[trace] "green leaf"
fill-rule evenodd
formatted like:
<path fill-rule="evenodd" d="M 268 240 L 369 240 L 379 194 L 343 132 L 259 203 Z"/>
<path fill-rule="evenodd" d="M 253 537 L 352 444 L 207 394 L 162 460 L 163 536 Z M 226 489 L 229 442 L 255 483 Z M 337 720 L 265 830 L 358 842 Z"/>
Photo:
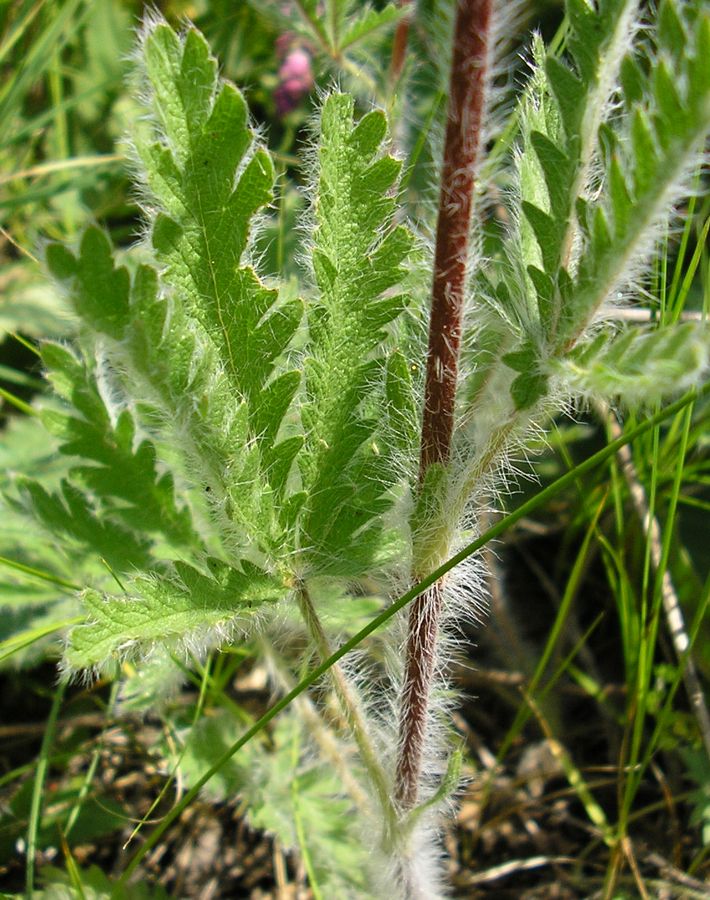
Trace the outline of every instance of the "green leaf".
<path fill-rule="evenodd" d="M 510 393 L 517 410 L 524 410 L 529 408 L 546 394 L 548 386 L 548 376 L 540 369 L 540 356 L 539 352 L 531 341 L 525 341 L 519 350 L 506 353 L 501 357 L 504 364 L 515 371 L 520 373 L 511 384 Z"/>
<path fill-rule="evenodd" d="M 659 6 L 657 16 L 657 24 L 658 38 L 660 46 L 676 54 L 684 48 L 687 40 L 687 34 L 682 20 L 678 13 L 675 3 L 664 0 Z"/>
<path fill-rule="evenodd" d="M 393 195 L 401 165 L 381 149 L 387 126 L 382 112 L 371 112 L 354 125 L 352 97 L 335 93 L 326 99 L 322 112 L 317 193 L 314 203 L 315 232 L 312 259 L 319 296 L 308 308 L 309 339 L 305 350 L 306 402 L 301 414 L 306 437 L 299 463 L 303 485 L 309 496 L 301 513 L 301 543 L 314 571 L 358 572 L 370 560 L 377 547 L 378 520 L 391 501 L 392 472 L 385 442 L 377 436 L 386 426 L 385 368 L 380 363 L 388 341 L 386 329 L 404 310 L 408 298 L 391 292 L 405 276 L 404 264 L 413 242 L 408 230 L 393 223 L 394 205 Z"/>
<path fill-rule="evenodd" d="M 553 302 L 555 287 L 553 280 L 548 274 L 533 266 L 528 266 L 527 272 L 535 288 L 537 295 L 539 317 L 546 333 L 549 329 L 550 321 L 553 310 Z"/>
<path fill-rule="evenodd" d="M 710 125 L 710 72 L 706 52 L 710 47 L 710 16 L 701 4 L 692 3 L 681 5 L 673 3 L 667 13 L 666 32 L 644 93 L 622 124 L 604 130 L 606 148 L 604 180 L 609 184 L 609 196 L 592 201 L 589 215 L 594 224 L 589 242 L 582 247 L 575 279 L 576 284 L 557 344 L 559 352 L 579 336 L 595 311 L 615 292 L 646 254 L 659 224 L 667 219 L 669 206 L 689 171 L 695 164 Z M 680 32 L 687 33 L 687 39 L 680 41 Z"/>
<path fill-rule="evenodd" d="M 575 272 L 577 256 L 584 245 L 578 231 L 590 229 L 591 215 L 579 224 L 577 218 L 581 201 L 585 204 L 596 189 L 596 171 L 600 154 L 599 131 L 610 116 L 620 68 L 635 28 L 638 0 L 607 0 L 595 6 L 583 0 L 567 0 L 569 26 L 564 57 L 543 52 L 538 42 L 532 47 L 536 65 L 521 108 L 521 149 L 517 161 L 521 206 L 526 219 L 519 221 L 508 246 L 516 276 L 511 279 L 511 293 L 523 324 L 530 337 L 538 337 L 541 324 L 549 340 L 555 341 L 559 323 L 568 319 L 559 290 L 541 293 L 544 309 L 538 304 L 539 317 L 530 314 L 527 298 L 531 265 L 542 270 L 555 282 L 560 269 Z M 531 228 L 540 251 L 537 259 L 528 234 Z M 536 158 L 535 163 L 530 160 L 532 150 Z"/>
<path fill-rule="evenodd" d="M 554 57 L 550 57 L 546 61 L 545 69 L 550 86 L 557 100 L 565 129 L 568 135 L 574 135 L 578 130 L 585 103 L 585 87 L 581 80 L 574 75 L 566 65 Z"/>
<path fill-rule="evenodd" d="M 534 346 L 531 342 L 525 342 L 519 350 L 509 352 L 503 355 L 502 360 L 507 366 L 517 372 L 524 373 L 535 367 L 538 362 L 538 354 Z"/>
<path fill-rule="evenodd" d="M 395 350 L 387 359 L 386 368 L 385 395 L 387 403 L 388 425 L 388 437 L 399 449 L 410 457 L 417 444 L 420 429 L 419 422 L 420 417 L 416 402 L 410 368 L 403 354 Z"/>
<path fill-rule="evenodd" d="M 81 244 L 79 257 L 75 258 L 64 246 L 54 243 L 48 245 L 46 252 L 47 265 L 54 277 L 66 284 L 71 293 L 71 300 L 78 315 L 94 328 L 118 340 L 123 336 L 128 316 L 129 275 L 125 267 L 115 268 L 110 244 L 104 233 L 96 227 L 90 227 L 85 231 Z"/>
<path fill-rule="evenodd" d="M 634 186 L 634 193 L 638 196 L 646 193 L 653 188 L 653 183 L 656 175 L 658 163 L 657 158 L 657 147 L 651 125 L 644 111 L 638 108 L 634 112 L 631 129 L 631 134 L 633 145 L 633 151 L 636 162 L 633 172 Z"/>
<path fill-rule="evenodd" d="M 66 480 L 62 481 L 61 492 L 51 493 L 35 480 L 23 479 L 18 483 L 28 511 L 41 523 L 53 540 L 60 538 L 68 540 L 76 553 L 92 557 L 98 561 L 102 559 L 114 570 L 121 573 L 151 567 L 150 541 L 126 528 L 101 516 L 88 495 Z"/>
<path fill-rule="evenodd" d="M 173 297 L 160 296 L 158 274 L 151 266 L 139 265 L 131 283 L 126 270 L 115 266 L 106 237 L 97 229 L 89 229 L 82 242 L 82 250 L 77 258 L 58 245 L 50 245 L 47 261 L 68 289 L 70 301 L 87 326 L 112 340 L 101 348 L 100 359 L 108 352 L 111 365 L 102 375 L 108 383 L 122 382 L 125 396 L 137 396 L 151 431 L 157 422 L 166 430 L 165 441 L 153 447 L 147 433 L 140 436 L 140 449 L 129 446 L 136 431 L 136 409 L 121 414 L 122 433 L 117 435 L 114 413 L 109 413 L 88 369 L 82 375 L 70 354 L 56 345 L 46 345 L 44 355 L 55 388 L 81 415 L 65 417 L 54 411 L 45 416 L 46 425 L 65 440 L 65 452 L 83 455 L 101 466 L 82 468 L 81 477 L 96 490 L 125 501 L 117 514 L 137 527 L 162 532 L 172 545 L 197 544 L 186 509 L 176 509 L 169 466 L 204 489 L 215 518 L 223 525 L 225 513 L 240 525 L 247 539 L 271 550 L 283 546 L 282 533 L 275 518 L 267 475 L 269 448 L 301 378 L 297 373 L 286 373 L 265 385 L 249 422 L 249 408 L 219 364 L 216 348 L 203 328 Z M 255 338 L 258 348 L 269 342 L 279 354 L 301 314 L 298 300 L 281 306 L 277 314 L 263 324 Z M 251 477 L 254 482 L 248 502 L 235 503 L 236 485 L 240 485 L 247 463 L 253 468 L 254 452 L 249 442 L 258 437 L 264 456 Z"/>
<path fill-rule="evenodd" d="M 623 61 L 620 68 L 620 81 L 622 88 L 622 92 L 625 105 L 629 107 L 639 103 L 643 97 L 647 84 L 647 78 L 641 67 L 638 60 L 633 59 L 631 56 L 627 56 Z"/>
<path fill-rule="evenodd" d="M 611 338 L 602 334 L 594 341 L 581 346 L 566 357 L 553 363 L 550 370 L 562 379 L 568 389 L 580 394 L 597 398 L 620 400 L 631 406 L 658 403 L 699 383 L 702 377 L 707 371 L 710 358 L 710 327 L 704 323 L 689 322 L 673 326 L 666 326 L 653 330 L 630 328 Z"/>
<path fill-rule="evenodd" d="M 255 145 L 243 97 L 233 85 L 221 81 L 204 38 L 192 28 L 180 39 L 167 25 L 159 24 L 148 30 L 144 43 L 146 91 L 156 124 L 152 132 L 135 134 L 138 150 L 146 167 L 148 187 L 159 212 L 153 224 L 153 246 L 166 269 L 164 276 L 187 313 L 199 320 L 237 392 L 247 401 L 255 433 L 268 442 L 274 439 L 286 409 L 273 403 L 269 408 L 274 420 L 265 426 L 260 400 L 275 366 L 299 324 L 302 313 L 298 300 L 280 305 L 277 291 L 266 288 L 246 259 L 253 216 L 273 199 L 274 168 L 268 153 Z"/>
<path fill-rule="evenodd" d="M 568 196 L 568 186 L 573 174 L 572 162 L 559 146 L 554 143 L 548 136 L 538 131 L 533 131 L 530 136 L 531 143 L 539 160 L 545 177 L 550 205 L 550 214 L 553 218 L 558 220 L 567 213 Z"/>
<path fill-rule="evenodd" d="M 393 2 L 381 9 L 375 9 L 371 7 L 365 7 L 358 17 L 354 17 L 341 38 L 339 46 L 341 51 L 346 49 L 372 34 L 374 32 L 391 24 L 399 19 L 403 14 L 403 10 L 397 7 Z"/>
<path fill-rule="evenodd" d="M 185 563 L 175 562 L 173 576 L 139 575 L 128 580 L 126 596 L 109 596 L 89 589 L 81 596 L 89 619 L 72 630 L 66 657 L 68 664 L 75 669 L 104 666 L 109 660 L 119 661 L 129 656 L 149 653 L 155 645 L 167 646 L 182 652 L 189 648 L 198 648 L 202 653 L 208 647 L 216 645 L 237 627 L 247 627 L 252 616 L 262 604 L 275 602 L 285 596 L 286 588 L 279 580 L 250 563 L 243 562 L 241 570 L 223 566 L 216 566 L 215 577 L 208 576 Z"/>
<path fill-rule="evenodd" d="M 137 437 L 135 420 L 128 409 L 121 410 L 114 422 L 90 372 L 68 351 L 57 344 L 44 344 L 42 355 L 49 377 L 58 393 L 70 401 L 73 408 L 64 413 L 51 411 L 44 419 L 52 433 L 61 438 L 60 452 L 80 460 L 71 473 L 104 502 L 115 516 L 138 530 L 162 534 L 172 546 L 199 547 L 201 542 L 194 532 L 189 508 L 177 506 L 172 475 L 169 471 L 159 472 L 155 445 L 145 436 Z"/>
<path fill-rule="evenodd" d="M 557 249 L 559 245 L 560 225 L 547 213 L 527 201 L 523 201 L 522 208 L 525 215 L 533 230 L 539 246 L 546 272 L 550 274 L 555 273 L 557 261 Z"/>
<path fill-rule="evenodd" d="M 357 834 L 357 818 L 348 798 L 343 796 L 342 785 L 336 762 L 318 757 L 313 751 L 308 727 L 297 711 L 289 712 L 278 718 L 268 741 L 253 741 L 221 768 L 204 789 L 209 796 L 221 800 L 238 796 L 242 802 L 250 825 L 275 835 L 285 849 L 302 847 L 299 840 L 304 840 L 324 898 L 356 897 L 368 900 L 372 897 L 367 882 L 367 852 Z M 241 724 L 231 711 L 222 708 L 213 715 L 203 717 L 192 730 L 181 765 L 182 774 L 188 784 L 193 784 L 230 746 Z"/>

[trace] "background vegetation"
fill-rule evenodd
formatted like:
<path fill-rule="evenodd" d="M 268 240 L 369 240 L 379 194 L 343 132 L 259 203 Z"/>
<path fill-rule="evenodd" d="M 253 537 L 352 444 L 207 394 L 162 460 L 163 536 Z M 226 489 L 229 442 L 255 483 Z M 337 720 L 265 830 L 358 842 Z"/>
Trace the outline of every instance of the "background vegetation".
<path fill-rule="evenodd" d="M 709 406 L 706 399 L 679 413 L 519 524 L 490 552 L 493 569 L 489 625 L 464 634 L 456 677 L 465 699 L 456 715 L 470 780 L 446 840 L 455 890 L 463 897 L 706 896 L 710 870 L 710 733 L 701 692 L 710 674 L 708 511 L 710 504 Z M 77 573 L 46 534 L 26 535 L 26 521 L 8 500 L 0 518 L 0 711 L 0 885 L 10 896 L 35 883 L 52 897 L 106 894 L 142 837 L 122 849 L 134 831 L 159 818 L 245 725 L 259 716 L 270 702 L 258 646 L 244 645 L 181 670 L 124 669 L 120 682 L 59 686 L 55 675 L 63 633 L 80 611 L 67 588 Z M 116 0 L 15 1 L 0 4 L 0 217 L 0 392 L 3 397 L 0 488 L 8 491 L 22 474 L 58 484 L 67 464 L 35 423 L 32 405 L 44 389 L 34 343 L 45 336 L 71 340 L 74 321 L 37 261 L 48 238 L 71 243 L 89 222 L 99 222 L 119 247 L 131 245 L 140 227 L 127 173 L 126 124 L 138 110 L 126 73 L 142 4 Z M 435 209 L 436 163 L 445 99 L 448 15 L 435 2 L 418 4 L 400 76 L 393 41 L 396 23 L 389 14 L 373 15 L 337 49 L 327 44 L 309 3 L 205 2 L 157 4 L 169 22 L 188 16 L 205 33 L 227 76 L 243 89 L 279 166 L 279 198 L 260 238 L 264 270 L 295 272 L 299 235 L 292 225 L 305 187 L 300 166 L 317 91 L 336 80 L 359 97 L 365 110 L 371 97 L 390 111 L 400 152 L 409 162 L 406 203 L 423 232 L 431 233 Z M 141 863 L 145 879 L 126 896 L 308 896 L 314 886 L 307 834 L 323 814 L 319 779 L 297 778 L 269 748 L 298 745 L 292 728 L 277 723 L 265 743 L 253 743 L 227 766 Z M 651 280 L 627 314 L 669 320 L 706 314 L 710 303 L 707 200 L 688 200 L 680 226 L 664 238 Z M 539 480 L 550 481 L 617 435 L 617 419 L 608 409 L 594 408 L 559 422 L 534 464 Z M 531 24 L 564 41 L 562 9 L 538 2 L 526 10 L 519 48 Z M 157 714 L 143 715 L 167 677 L 177 685 Z M 672 639 L 679 622 L 668 615 L 676 599 L 690 650 Z M 517 506 L 540 488 L 522 479 L 508 506 Z M 288 836 L 278 809 L 298 809 L 298 832 Z M 512 54 L 507 81 L 523 78 L 524 66 Z M 337 811 L 329 851 L 338 854 Z"/>

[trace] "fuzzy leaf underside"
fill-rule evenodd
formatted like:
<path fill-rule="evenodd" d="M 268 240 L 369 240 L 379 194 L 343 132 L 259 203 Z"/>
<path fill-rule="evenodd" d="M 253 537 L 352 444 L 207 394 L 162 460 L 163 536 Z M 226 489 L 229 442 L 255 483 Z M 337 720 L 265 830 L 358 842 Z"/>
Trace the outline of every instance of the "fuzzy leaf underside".
<path fill-rule="evenodd" d="M 620 399 L 630 405 L 659 402 L 694 385 L 707 371 L 710 354 L 710 327 L 704 323 L 691 322 L 650 331 L 630 328 L 612 338 L 602 333 L 593 341 L 580 347 L 563 359 L 554 361 L 552 369 L 562 380 L 566 388 L 576 393 L 606 399 Z"/>
<path fill-rule="evenodd" d="M 99 667 L 111 660 L 118 661 L 128 656 L 145 655 L 157 646 L 165 646 L 178 651 L 194 649 L 199 651 L 225 637 L 237 626 L 246 628 L 254 614 L 263 604 L 277 601 L 285 595 L 285 588 L 278 580 L 249 563 L 243 562 L 241 571 L 233 568 L 225 570 L 221 579 L 212 578 L 183 563 L 174 563 L 175 576 L 139 575 L 128 581 L 126 596 L 111 596 L 91 590 L 83 592 L 82 599 L 88 615 L 87 621 L 72 630 L 66 660 L 70 667 L 76 669 Z"/>

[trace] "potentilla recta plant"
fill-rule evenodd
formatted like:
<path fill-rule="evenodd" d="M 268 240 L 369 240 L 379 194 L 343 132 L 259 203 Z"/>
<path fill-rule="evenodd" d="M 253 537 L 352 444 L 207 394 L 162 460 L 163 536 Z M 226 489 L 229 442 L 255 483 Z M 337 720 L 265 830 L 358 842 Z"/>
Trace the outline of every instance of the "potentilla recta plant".
<path fill-rule="evenodd" d="M 90 227 L 75 249 L 51 242 L 45 252 L 47 268 L 66 293 L 81 323 L 76 342 L 43 344 L 42 361 L 58 399 L 42 415 L 74 466 L 58 490 L 27 479 L 16 485 L 23 506 L 56 540 L 105 560 L 111 575 L 86 586 L 81 595 L 85 617 L 68 635 L 63 665 L 66 674 L 114 672 L 128 659 L 145 668 L 170 653 L 182 658 L 256 638 L 278 691 L 285 692 L 362 625 L 363 608 L 375 611 L 438 569 L 473 536 L 508 480 L 510 460 L 561 411 L 590 398 L 651 405 L 700 383 L 709 361 L 705 323 L 619 327 L 611 312 L 643 287 L 644 268 L 700 161 L 710 121 L 710 14 L 701 2 L 663 1 L 654 15 L 629 0 L 568 0 L 565 50 L 552 54 L 534 37 L 528 76 L 504 126 L 514 136 L 509 152 L 486 158 L 502 113 L 492 85 L 506 5 L 490 0 L 462 0 L 456 8 L 435 238 L 432 248 L 403 213 L 401 162 L 389 139 L 387 116 L 334 89 L 324 96 L 312 131 L 300 282 L 262 277 L 254 242 L 260 219 L 274 201 L 274 164 L 253 127 L 241 92 L 220 78 L 204 38 L 191 26 L 180 34 L 154 18 L 144 28 L 136 56 L 145 116 L 133 128 L 134 167 L 146 227 L 140 243 L 118 257 L 102 229 Z M 449 754 L 446 675 L 456 623 L 479 614 L 485 593 L 484 565 L 474 557 L 425 589 L 373 639 L 326 670 L 313 697 L 300 696 L 297 764 L 316 759 L 338 776 L 323 788 L 337 806 L 342 831 L 337 840 L 317 818 L 308 834 L 311 872 L 326 897 L 433 898 L 443 894 L 437 826 L 458 786 L 457 754 Z M 505 175 L 501 227 L 480 253 L 487 185 Z M 285 770 L 294 769 L 293 743 L 282 746 Z"/>

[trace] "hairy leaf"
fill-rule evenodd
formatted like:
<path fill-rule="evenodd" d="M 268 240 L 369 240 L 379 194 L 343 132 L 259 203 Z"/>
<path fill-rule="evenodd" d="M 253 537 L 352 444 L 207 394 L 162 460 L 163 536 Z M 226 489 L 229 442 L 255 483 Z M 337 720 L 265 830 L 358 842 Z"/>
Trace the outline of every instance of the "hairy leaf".
<path fill-rule="evenodd" d="M 240 570 L 216 565 L 215 577 L 209 576 L 184 563 L 176 562 L 174 576 L 137 575 L 128 582 L 126 596 L 108 596 L 95 591 L 84 591 L 83 602 L 88 614 L 88 621 L 72 630 L 66 658 L 72 668 L 89 668 L 104 665 L 111 660 L 120 660 L 130 654 L 146 654 L 156 645 L 172 647 L 179 650 L 194 649 L 201 651 L 239 626 L 246 627 L 250 619 L 262 604 L 280 599 L 285 593 L 284 584 L 245 560 Z"/>
<path fill-rule="evenodd" d="M 108 509 L 136 529 L 161 534 L 173 545 L 199 548 L 200 541 L 193 529 L 190 511 L 186 506 L 178 507 L 171 472 L 158 472 L 155 446 L 145 437 L 137 437 L 135 420 L 128 409 L 122 409 L 113 421 L 91 372 L 66 349 L 56 344 L 46 343 L 43 348 L 42 357 L 55 388 L 71 405 L 70 410 L 65 413 L 52 410 L 44 414 L 44 421 L 51 432 L 61 439 L 60 451 L 81 461 L 70 472 L 108 504 Z"/>
<path fill-rule="evenodd" d="M 552 369 L 561 377 L 568 388 L 580 394 L 611 399 L 620 399 L 630 405 L 659 402 L 696 384 L 707 370 L 710 354 L 710 328 L 704 323 L 690 322 L 674 326 L 667 326 L 651 331 L 629 328 L 612 338 L 602 334 L 595 340 L 578 348 L 562 360 L 555 360 Z"/>
<path fill-rule="evenodd" d="M 124 572 L 151 567 L 150 541 L 145 537 L 100 515 L 90 496 L 67 480 L 63 480 L 60 492 L 49 492 L 38 482 L 32 479 L 24 479 L 19 482 L 27 508 L 54 539 L 59 538 L 68 539 L 75 555 L 93 557 L 97 560 L 104 560 L 113 571 Z"/>
<path fill-rule="evenodd" d="M 237 392 L 249 402 L 256 435 L 271 444 L 299 381 L 291 375 L 280 385 L 281 402 L 268 405 L 268 416 L 258 402 L 277 361 L 290 342 L 302 316 L 302 305 L 295 299 L 278 304 L 278 292 L 265 287 L 245 258 L 253 215 L 271 201 L 274 172 L 269 153 L 255 145 L 245 102 L 237 88 L 217 78 L 217 66 L 202 35 L 190 28 L 181 40 L 167 25 L 158 25 L 147 33 L 144 44 L 147 91 L 157 124 L 152 134 L 138 136 L 138 150 L 145 165 L 148 186 L 159 211 L 153 225 L 152 241 L 159 258 L 166 266 L 164 280 L 173 287 L 186 311 L 198 320 L 210 338 Z"/>
<path fill-rule="evenodd" d="M 384 420 L 384 370 L 378 359 L 384 352 L 387 337 L 386 326 L 404 310 L 407 298 L 392 292 L 404 275 L 403 265 L 413 242 L 406 228 L 393 225 L 394 195 L 401 164 L 381 150 L 387 129 L 384 114 L 372 111 L 354 125 L 352 98 L 337 93 L 327 99 L 322 110 L 318 184 L 314 205 L 315 229 L 312 259 L 319 297 L 308 309 L 309 339 L 306 349 L 306 402 L 302 414 L 306 442 L 300 460 L 303 483 L 308 495 L 302 515 L 301 545 L 317 571 L 357 573 L 376 553 L 381 527 L 379 518 L 390 503 L 388 491 L 392 483 L 392 466 L 377 435 Z"/>

